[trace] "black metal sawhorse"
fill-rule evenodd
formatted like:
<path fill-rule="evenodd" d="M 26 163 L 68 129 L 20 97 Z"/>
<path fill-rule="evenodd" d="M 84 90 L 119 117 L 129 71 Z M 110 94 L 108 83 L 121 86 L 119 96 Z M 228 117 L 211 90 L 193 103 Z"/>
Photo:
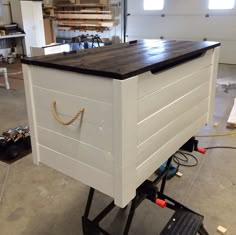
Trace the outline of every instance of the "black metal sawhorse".
<path fill-rule="evenodd" d="M 204 217 L 188 208 L 171 198 L 164 194 L 164 191 L 167 179 L 167 175 L 172 159 L 172 157 L 168 159 L 165 169 L 161 175 L 157 176 L 157 178 L 153 181 L 146 180 L 143 184 L 138 187 L 136 191 L 136 195 L 132 201 L 126 224 L 122 235 L 128 235 L 136 209 L 143 201 L 143 200 L 147 199 L 158 205 L 162 207 L 166 207 L 175 211 L 175 212 L 165 227 L 159 235 L 175 235 L 179 234 L 184 235 L 194 235 L 198 234 L 203 235 L 209 235 L 205 229 L 203 225 L 203 221 Z M 95 190 L 91 187 L 90 190 L 84 215 L 82 216 L 83 235 L 111 235 L 106 231 L 100 227 L 99 223 L 116 207 L 113 201 L 106 207 L 92 220 L 89 219 L 89 214 Z M 161 181 L 161 185 L 160 190 L 155 186 Z"/>

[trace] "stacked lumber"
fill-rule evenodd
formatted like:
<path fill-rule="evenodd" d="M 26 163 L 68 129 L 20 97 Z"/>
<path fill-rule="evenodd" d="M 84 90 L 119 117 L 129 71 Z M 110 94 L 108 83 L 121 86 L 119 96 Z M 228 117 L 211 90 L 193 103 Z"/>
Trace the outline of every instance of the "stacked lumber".
<path fill-rule="evenodd" d="M 82 12 L 80 13 L 66 13 L 62 12 L 64 13 L 57 13 L 56 16 L 58 20 L 65 19 L 81 19 L 98 20 L 110 20 L 112 19 L 112 15 L 106 14 L 83 14 Z"/>
<path fill-rule="evenodd" d="M 51 19 L 55 18 L 55 11 L 56 7 L 50 4 L 44 4 L 43 7 L 43 15 L 44 19 L 49 18 L 53 18 Z"/>
<path fill-rule="evenodd" d="M 58 30 L 80 30 L 85 31 L 90 30 L 102 32 L 110 29 L 109 28 L 114 26 L 114 22 L 112 13 L 108 6 L 109 5 L 100 4 L 108 1 L 98 0 L 96 1 L 99 3 L 89 3 L 96 0 L 92 0 L 90 1 L 86 0 L 86 5 L 85 3 L 81 4 L 60 4 L 56 6 L 55 16 L 58 22 Z"/>
<path fill-rule="evenodd" d="M 76 0 L 76 3 L 79 4 L 102 4 L 107 5 L 108 4 L 108 0 Z"/>
<path fill-rule="evenodd" d="M 75 4 L 76 2 L 76 0 L 54 0 L 54 4 Z"/>
<path fill-rule="evenodd" d="M 57 25 L 59 31 L 77 30 L 86 31 L 90 30 L 94 31 L 101 32 L 108 30 L 114 26 L 114 18 L 111 10 L 108 4 L 109 0 L 54 0 L 54 4 L 43 4 L 43 11 L 44 19 L 56 20 Z"/>

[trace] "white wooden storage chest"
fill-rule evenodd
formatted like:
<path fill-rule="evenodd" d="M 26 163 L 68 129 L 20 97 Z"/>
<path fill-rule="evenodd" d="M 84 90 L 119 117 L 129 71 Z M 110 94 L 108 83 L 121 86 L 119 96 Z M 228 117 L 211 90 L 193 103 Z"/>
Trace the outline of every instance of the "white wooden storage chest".
<path fill-rule="evenodd" d="M 144 181 L 164 162 L 204 125 L 211 119 L 215 90 L 215 82 L 217 70 L 220 44 L 213 42 L 170 41 L 150 40 L 142 40 L 134 42 L 86 50 L 75 53 L 26 58 L 22 60 L 29 120 L 32 135 L 33 157 L 35 164 L 41 162 L 66 174 L 114 198 L 116 206 L 125 207 L 135 195 L 136 188 Z M 62 125 L 57 119 L 68 121 L 73 118 L 78 111 L 82 111 L 77 119 L 69 125 Z"/>
<path fill-rule="evenodd" d="M 31 55 L 32 57 L 37 56 L 47 55 L 59 53 L 66 52 L 70 51 L 70 45 L 68 44 L 62 44 L 54 43 L 56 44 L 52 44 L 42 47 L 31 47 Z"/>

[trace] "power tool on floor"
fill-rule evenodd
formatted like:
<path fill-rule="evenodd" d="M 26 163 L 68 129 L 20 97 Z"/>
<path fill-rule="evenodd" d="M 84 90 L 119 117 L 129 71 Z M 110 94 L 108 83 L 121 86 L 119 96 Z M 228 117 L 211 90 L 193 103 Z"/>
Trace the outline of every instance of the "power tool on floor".
<path fill-rule="evenodd" d="M 198 145 L 199 141 L 194 138 L 196 137 L 193 137 L 191 138 L 179 149 L 184 151 L 191 152 L 196 151 L 200 153 L 205 154 L 206 150 L 203 148 L 199 148 Z M 172 164 L 170 164 L 168 172 L 167 177 L 168 180 L 175 176 L 175 175 L 178 171 L 179 165 L 175 166 Z M 157 175 L 161 175 L 166 168 L 166 163 L 168 162 L 166 162 L 160 166 L 155 172 Z"/>
<path fill-rule="evenodd" d="M 1 136 L 0 137 L 0 152 L 2 157 L 3 155 L 5 159 L 13 159 L 17 157 L 20 153 L 22 151 L 31 148 L 30 133 L 29 127 L 25 126 L 26 127 L 19 126 L 18 127 L 9 129 L 3 132 Z"/>

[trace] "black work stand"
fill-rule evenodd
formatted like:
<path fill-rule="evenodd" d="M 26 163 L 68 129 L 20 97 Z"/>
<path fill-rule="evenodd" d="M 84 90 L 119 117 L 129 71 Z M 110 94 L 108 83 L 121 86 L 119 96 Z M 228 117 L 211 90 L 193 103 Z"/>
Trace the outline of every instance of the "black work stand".
<path fill-rule="evenodd" d="M 172 160 L 172 156 L 167 162 L 166 167 L 162 174 L 160 175 L 153 181 L 146 180 L 143 184 L 138 187 L 136 191 L 136 195 L 132 201 L 125 228 L 122 235 L 128 235 L 136 209 L 143 201 L 143 200 L 147 199 L 158 205 L 162 207 L 166 207 L 175 211 L 175 212 L 169 221 L 160 234 L 161 235 L 194 235 L 198 234 L 203 235 L 209 235 L 205 229 L 203 225 L 203 221 L 204 217 L 188 208 L 171 198 L 164 194 L 165 184 L 166 186 L 167 174 Z M 91 187 L 90 190 L 84 215 L 82 216 L 83 235 L 111 235 L 98 225 L 111 211 L 115 207 L 114 200 L 106 207 L 93 219 L 89 219 L 89 214 L 95 190 Z M 160 191 L 156 186 L 160 181 L 161 182 Z"/>

